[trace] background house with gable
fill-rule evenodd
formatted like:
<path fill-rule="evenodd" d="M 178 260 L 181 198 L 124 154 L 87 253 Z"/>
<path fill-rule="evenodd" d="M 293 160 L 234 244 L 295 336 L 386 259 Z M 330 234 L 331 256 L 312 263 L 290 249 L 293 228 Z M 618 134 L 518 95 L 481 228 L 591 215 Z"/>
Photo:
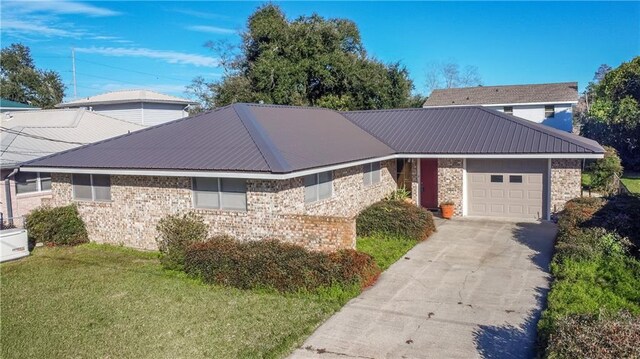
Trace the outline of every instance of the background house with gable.
<path fill-rule="evenodd" d="M 563 131 L 571 132 L 573 127 L 573 107 L 578 101 L 578 86 L 577 82 L 495 86 L 485 86 L 458 88 L 440 89 L 434 90 L 423 105 L 424 108 L 478 105 L 493 109 L 528 120 L 550 126 Z"/>

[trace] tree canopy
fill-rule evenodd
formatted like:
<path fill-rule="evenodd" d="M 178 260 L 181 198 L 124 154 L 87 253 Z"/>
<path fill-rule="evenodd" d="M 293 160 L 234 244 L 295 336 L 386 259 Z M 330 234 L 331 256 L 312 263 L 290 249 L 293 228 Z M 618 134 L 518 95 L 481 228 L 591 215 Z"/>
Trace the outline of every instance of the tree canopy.
<path fill-rule="evenodd" d="M 52 108 L 63 100 L 65 88 L 58 73 L 54 71 L 37 69 L 31 56 L 29 47 L 16 43 L 2 49 L 0 55 L 0 97 L 10 100 L 28 104 L 38 107 L 45 108 Z"/>
<path fill-rule="evenodd" d="M 268 4 L 259 8 L 249 17 L 246 30 L 242 34 L 241 44 L 235 48 L 225 44 L 211 42 L 206 45 L 218 54 L 225 75 L 218 81 L 208 82 L 202 77 L 194 79 L 189 89 L 201 102 L 204 108 L 220 107 L 235 102 L 262 102 L 272 104 L 318 106 L 343 110 L 393 108 L 413 106 L 421 102 L 422 98 L 411 96 L 413 84 L 405 67 L 398 63 L 386 64 L 367 55 L 356 24 L 346 19 L 326 19 L 318 15 L 302 16 L 292 21 L 288 20 L 277 5 Z"/>
<path fill-rule="evenodd" d="M 640 56 L 627 62 L 612 70 L 601 67 L 596 74 L 596 82 L 592 83 L 588 88 L 589 107 L 586 116 L 582 119 L 583 123 L 581 133 L 586 137 L 594 139 L 605 145 L 614 147 L 618 152 L 625 167 L 631 169 L 640 170 Z"/>

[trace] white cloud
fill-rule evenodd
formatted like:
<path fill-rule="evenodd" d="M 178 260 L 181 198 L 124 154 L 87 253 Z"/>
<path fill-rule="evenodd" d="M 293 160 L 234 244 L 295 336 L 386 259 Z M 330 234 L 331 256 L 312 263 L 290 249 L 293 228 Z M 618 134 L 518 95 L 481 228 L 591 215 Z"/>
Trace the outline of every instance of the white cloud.
<path fill-rule="evenodd" d="M 163 60 L 169 63 L 176 64 L 185 64 L 206 67 L 217 67 L 219 63 L 217 59 L 211 57 L 194 54 L 162 50 L 156 50 L 145 48 L 133 48 L 111 47 L 92 47 L 88 48 L 76 48 L 76 52 L 98 54 L 106 56 L 127 57 L 142 57 Z"/>
<path fill-rule="evenodd" d="M 53 27 L 52 26 L 34 21 L 23 21 L 11 19 L 4 19 L 2 22 L 2 31 L 4 32 L 16 34 L 24 34 L 39 35 L 47 37 L 68 37 L 79 38 L 83 33 L 79 31 L 69 30 Z"/>
<path fill-rule="evenodd" d="M 219 27 L 203 25 L 194 25 L 192 26 L 187 26 L 186 29 L 188 30 L 207 33 L 218 34 L 235 34 L 236 32 L 235 30 L 227 28 L 223 28 Z"/>
<path fill-rule="evenodd" d="M 73 1 L 56 1 L 49 0 L 45 1 L 6 1 L 3 6 L 5 11 L 10 10 L 15 13 L 25 14 L 38 13 L 63 14 L 84 15 L 94 17 L 114 16 L 120 14 L 119 12 L 106 8 L 84 3 Z"/>
<path fill-rule="evenodd" d="M 171 12 L 179 13 L 190 16 L 205 19 L 218 19 L 229 20 L 230 18 L 229 16 L 213 13 L 211 13 L 199 11 L 187 9 L 173 8 L 175 9 L 166 9 Z"/>

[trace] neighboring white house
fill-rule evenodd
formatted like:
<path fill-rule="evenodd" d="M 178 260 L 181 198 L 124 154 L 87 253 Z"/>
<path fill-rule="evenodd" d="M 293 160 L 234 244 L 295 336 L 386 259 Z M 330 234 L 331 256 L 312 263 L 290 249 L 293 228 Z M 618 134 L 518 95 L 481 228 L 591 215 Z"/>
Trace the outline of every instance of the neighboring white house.
<path fill-rule="evenodd" d="M 55 107 L 62 108 L 86 108 L 94 112 L 107 116 L 145 126 L 151 126 L 182 118 L 188 116 L 188 106 L 196 104 L 193 101 L 148 90 L 121 90 L 102 94 L 86 98 L 59 104 Z"/>
<path fill-rule="evenodd" d="M 51 176 L 48 172 L 30 173 L 19 172 L 18 168 L 22 163 L 98 141 L 143 129 L 143 126 L 108 117 L 82 109 L 58 109 L 54 110 L 22 111 L 2 113 L 0 120 L 1 125 L 0 136 L 0 212 L 5 220 L 22 217 L 51 197 Z M 19 220 L 14 224 L 21 225 Z"/>
<path fill-rule="evenodd" d="M 578 101 L 578 82 L 567 82 L 565 83 L 535 84 L 523 85 L 488 86 L 442 89 L 434 90 L 423 105 L 424 108 L 431 107 L 481 105 L 535 122 L 550 126 L 564 131 L 571 132 L 573 127 L 573 116 L 572 111 L 573 107 Z"/>

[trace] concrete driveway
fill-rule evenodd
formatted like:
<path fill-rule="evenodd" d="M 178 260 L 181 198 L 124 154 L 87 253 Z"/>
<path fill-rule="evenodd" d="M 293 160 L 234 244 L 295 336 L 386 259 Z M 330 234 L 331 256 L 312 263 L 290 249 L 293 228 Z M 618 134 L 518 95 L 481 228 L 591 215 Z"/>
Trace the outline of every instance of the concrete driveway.
<path fill-rule="evenodd" d="M 322 324 L 290 358 L 530 358 L 535 354 L 536 324 L 545 301 L 550 279 L 548 267 L 551 258 L 556 229 L 553 223 L 522 223 L 472 219 L 460 219 L 440 223 L 438 232 L 425 242 L 418 245 L 382 275 L 377 284 L 351 301 L 339 312 Z"/>

